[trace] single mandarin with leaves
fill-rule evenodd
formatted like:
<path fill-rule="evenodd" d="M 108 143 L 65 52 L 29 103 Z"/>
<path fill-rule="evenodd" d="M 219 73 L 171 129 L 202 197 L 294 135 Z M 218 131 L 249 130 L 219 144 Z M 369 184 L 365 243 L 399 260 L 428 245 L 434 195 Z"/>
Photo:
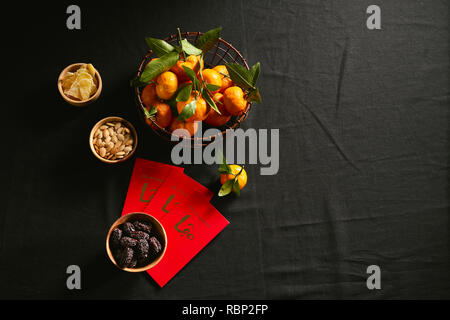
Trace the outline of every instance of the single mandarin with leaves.
<path fill-rule="evenodd" d="M 220 114 L 216 112 L 213 108 L 210 108 L 210 110 L 205 121 L 208 124 L 214 127 L 218 127 L 222 126 L 228 122 L 231 118 L 231 116 L 226 109 L 223 102 L 223 94 L 218 92 L 214 94 L 213 99 L 217 107 L 220 112 Z"/>
<path fill-rule="evenodd" d="M 220 177 L 220 181 L 222 185 L 226 183 L 226 182 L 230 180 L 237 179 L 239 185 L 240 191 L 244 188 L 247 183 L 247 174 L 244 168 L 238 165 L 236 165 L 232 164 L 228 166 L 230 167 L 232 173 L 226 174 L 221 174 Z"/>
<path fill-rule="evenodd" d="M 168 100 L 172 98 L 178 87 L 178 81 L 177 77 L 173 72 L 169 71 L 166 71 L 162 73 L 156 78 L 156 93 L 159 98 L 164 100 Z"/>
<path fill-rule="evenodd" d="M 247 105 L 247 102 L 244 97 L 244 93 L 243 90 L 239 87 L 237 86 L 233 86 L 226 89 L 223 94 L 224 98 L 224 102 L 226 110 L 232 115 L 237 116 L 243 113 Z"/>
<path fill-rule="evenodd" d="M 172 122 L 173 118 L 172 111 L 169 105 L 165 103 L 157 101 L 150 107 L 146 107 L 147 111 L 151 112 L 153 106 L 156 110 L 156 115 L 154 119 L 158 126 L 162 128 L 165 128 L 169 126 Z M 147 125 L 148 124 L 153 127 L 153 123 L 149 118 L 146 118 Z"/>
<path fill-rule="evenodd" d="M 181 121 L 176 118 L 173 118 L 172 122 L 169 129 L 172 133 L 182 137 L 188 138 L 192 136 L 197 132 L 198 128 L 198 122 L 193 122 Z M 178 131 L 180 132 L 174 133 L 174 131 L 178 129 L 185 129 L 182 131 Z"/>
<path fill-rule="evenodd" d="M 211 69 L 204 69 L 202 72 L 202 76 L 205 83 L 215 85 L 219 87 L 217 90 L 212 90 L 210 91 L 214 93 L 217 92 L 222 88 L 222 78 L 223 78 L 220 74 L 220 73 L 215 70 Z"/>
<path fill-rule="evenodd" d="M 222 77 L 222 85 L 220 90 L 218 91 L 222 93 L 226 90 L 226 89 L 234 85 L 233 84 L 233 83 L 230 76 L 229 77 L 229 73 L 225 65 L 218 65 L 214 67 L 213 70 L 217 71 Z"/>
<path fill-rule="evenodd" d="M 149 108 L 155 104 L 158 100 L 158 98 L 156 92 L 156 85 L 153 83 L 149 83 L 151 84 L 146 85 L 142 91 L 141 96 L 142 101 L 145 106 L 145 107 Z"/>
<path fill-rule="evenodd" d="M 188 122 L 201 121 L 205 120 L 208 114 L 209 110 L 209 106 L 206 102 L 200 95 L 198 92 L 194 91 L 191 95 L 187 101 L 181 101 L 177 103 L 177 107 L 178 113 L 180 116 L 182 113 L 184 108 L 188 105 L 192 106 L 191 104 L 195 99 L 195 110 L 191 116 L 184 120 Z"/>

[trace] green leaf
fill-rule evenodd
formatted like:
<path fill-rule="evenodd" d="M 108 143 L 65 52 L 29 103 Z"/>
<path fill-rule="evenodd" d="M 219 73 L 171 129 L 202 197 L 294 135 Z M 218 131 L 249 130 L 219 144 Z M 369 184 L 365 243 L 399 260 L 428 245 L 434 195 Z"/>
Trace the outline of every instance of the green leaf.
<path fill-rule="evenodd" d="M 186 38 L 181 41 L 181 45 L 182 49 L 186 54 L 191 55 L 200 55 L 202 52 L 203 51 L 199 49 L 190 43 L 189 42 Z"/>
<path fill-rule="evenodd" d="M 202 95 L 205 100 L 211 108 L 215 110 L 217 113 L 221 115 L 221 113 L 218 108 L 214 101 L 208 93 L 209 92 L 207 92 L 203 90 L 202 93 Z"/>
<path fill-rule="evenodd" d="M 178 116 L 178 120 L 183 121 L 184 121 L 194 115 L 196 108 L 196 100 L 193 100 L 193 101 L 185 105 L 183 109 L 179 115 Z"/>
<path fill-rule="evenodd" d="M 203 84 L 204 83 L 205 83 L 202 72 L 202 68 L 199 68 L 199 72 L 198 73 Z M 200 66 L 204 66 L 203 55 L 202 53 L 200 56 Z"/>
<path fill-rule="evenodd" d="M 200 84 L 194 71 L 190 68 L 183 65 L 184 66 L 182 66 L 185 72 L 192 82 L 195 90 L 199 90 L 198 89 L 200 86 Z"/>
<path fill-rule="evenodd" d="M 181 102 L 188 101 L 190 97 L 192 90 L 192 84 L 188 83 L 186 83 L 179 87 L 178 93 L 176 96 L 176 102 Z"/>
<path fill-rule="evenodd" d="M 185 72 L 190 79 L 190 80 L 194 82 L 195 79 L 197 79 L 195 72 L 190 68 L 183 65 L 184 66 L 182 66 Z"/>
<path fill-rule="evenodd" d="M 247 101 L 250 102 L 254 102 L 261 103 L 261 98 L 258 87 L 255 89 L 250 89 L 249 93 L 247 97 Z"/>
<path fill-rule="evenodd" d="M 150 118 L 155 115 L 157 114 L 157 110 L 156 107 L 152 106 L 148 112 L 146 108 L 143 108 L 145 116 L 147 117 L 145 118 Z"/>
<path fill-rule="evenodd" d="M 212 84 L 207 83 L 206 86 L 207 89 L 212 92 L 217 90 L 221 88 L 221 86 L 219 86 Z"/>
<path fill-rule="evenodd" d="M 237 178 L 233 179 L 234 182 L 233 183 L 233 192 L 238 196 L 240 196 L 240 189 L 239 182 Z"/>
<path fill-rule="evenodd" d="M 229 166 L 230 165 L 225 164 L 221 164 L 218 169 L 219 173 L 224 174 L 232 174 L 232 172 Z"/>
<path fill-rule="evenodd" d="M 230 179 L 224 183 L 219 191 L 218 195 L 219 195 L 220 197 L 225 196 L 232 192 L 233 187 L 234 179 Z"/>
<path fill-rule="evenodd" d="M 225 65 L 228 71 L 233 82 L 240 87 L 244 89 L 248 89 L 253 88 L 254 90 L 253 79 L 253 75 L 244 66 L 234 63 L 227 63 Z"/>
<path fill-rule="evenodd" d="M 196 47 L 200 49 L 205 53 L 215 46 L 220 36 L 221 31 L 223 27 L 219 27 L 208 31 L 198 38 L 197 42 L 196 43 Z"/>
<path fill-rule="evenodd" d="M 260 70 L 260 63 L 258 62 L 252 66 L 249 71 L 252 76 L 252 84 L 254 88 L 256 85 L 257 80 L 259 76 Z"/>
<path fill-rule="evenodd" d="M 149 37 L 148 36 L 145 40 L 150 48 L 158 57 L 162 57 L 166 54 L 175 50 L 175 47 L 163 40 Z"/>
<path fill-rule="evenodd" d="M 185 86 L 190 85 L 190 83 L 185 83 L 187 84 L 180 85 L 177 89 L 172 98 L 168 100 L 166 100 L 166 102 L 170 107 L 172 111 L 174 117 L 177 117 L 178 115 L 177 105 L 177 101 L 176 99 L 180 91 L 180 90 L 184 89 Z"/>
<path fill-rule="evenodd" d="M 179 54 L 175 51 L 173 51 L 168 53 L 156 60 L 151 61 L 146 67 L 142 73 L 138 81 L 132 79 L 132 85 L 142 86 L 148 84 L 157 76 L 163 72 L 168 70 L 174 65 L 175 65 L 179 58 Z"/>

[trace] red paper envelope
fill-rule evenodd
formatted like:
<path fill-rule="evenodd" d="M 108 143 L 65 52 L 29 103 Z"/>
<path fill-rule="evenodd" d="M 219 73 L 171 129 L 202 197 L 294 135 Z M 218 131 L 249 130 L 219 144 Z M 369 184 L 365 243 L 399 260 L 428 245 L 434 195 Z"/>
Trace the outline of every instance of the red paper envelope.
<path fill-rule="evenodd" d="M 156 192 L 170 174 L 173 173 L 181 176 L 184 168 L 169 165 L 148 160 L 140 158 L 137 158 L 136 160 L 123 209 L 122 216 L 131 212 L 142 212 L 155 195 Z"/>
<path fill-rule="evenodd" d="M 146 271 L 162 288 L 173 276 L 174 276 L 201 250 L 219 233 L 230 223 L 208 202 L 200 201 L 194 196 L 185 200 L 183 204 L 173 207 L 170 211 L 159 218 L 167 234 L 167 248 L 164 257 L 156 266 Z M 153 215 L 161 214 L 160 207 L 156 202 L 152 201 L 146 209 L 146 212 Z"/>
<path fill-rule="evenodd" d="M 151 206 L 152 210 L 151 215 L 158 219 L 163 217 L 171 212 L 172 209 L 181 204 L 192 196 L 194 196 L 197 201 L 202 202 L 209 202 L 214 194 L 211 191 L 188 176 L 175 171 L 171 171 L 166 180 L 159 188 L 157 193 L 154 195 L 144 211 L 148 213 L 150 212 L 146 209 Z"/>

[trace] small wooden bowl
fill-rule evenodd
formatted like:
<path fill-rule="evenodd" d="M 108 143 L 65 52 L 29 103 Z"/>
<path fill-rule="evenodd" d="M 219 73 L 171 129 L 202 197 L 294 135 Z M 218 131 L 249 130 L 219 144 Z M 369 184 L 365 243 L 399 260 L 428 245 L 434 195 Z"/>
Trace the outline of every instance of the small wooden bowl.
<path fill-rule="evenodd" d="M 102 80 L 99 72 L 95 68 L 95 76 L 97 80 L 97 90 L 89 99 L 85 100 L 81 100 L 73 99 L 67 96 L 64 92 L 62 85 L 63 80 L 67 72 L 76 72 L 81 66 L 86 63 L 76 63 L 68 66 L 60 73 L 57 84 L 59 92 L 65 101 L 72 105 L 81 107 L 86 106 L 91 103 L 98 99 L 102 90 Z"/>
<path fill-rule="evenodd" d="M 129 272 L 140 272 L 145 271 L 153 267 L 159 263 L 163 257 L 165 253 L 167 246 L 167 236 L 164 228 L 158 220 L 152 216 L 145 213 L 138 212 L 126 214 L 115 221 L 109 230 L 106 239 L 106 249 L 108 256 L 115 266 L 122 270 Z M 156 259 L 149 264 L 145 266 L 138 268 L 121 268 L 117 263 L 111 251 L 109 243 L 111 233 L 115 228 L 124 223 L 130 221 L 135 221 L 135 220 L 151 222 L 152 226 L 152 230 L 156 232 L 162 242 L 162 251 Z"/>
<path fill-rule="evenodd" d="M 112 164 L 122 162 L 127 160 L 133 155 L 136 150 L 138 141 L 138 137 L 137 132 L 132 124 L 126 120 L 120 117 L 115 116 L 111 116 L 103 119 L 97 122 L 92 129 L 90 134 L 89 141 L 90 148 L 95 157 L 103 162 Z M 99 127 L 108 122 L 113 122 L 115 121 L 119 121 L 123 123 L 127 128 L 129 128 L 133 136 L 134 141 L 133 148 L 129 154 L 125 157 L 121 159 L 111 160 L 106 159 L 100 156 L 96 151 L 93 144 L 94 137 L 95 133 Z"/>

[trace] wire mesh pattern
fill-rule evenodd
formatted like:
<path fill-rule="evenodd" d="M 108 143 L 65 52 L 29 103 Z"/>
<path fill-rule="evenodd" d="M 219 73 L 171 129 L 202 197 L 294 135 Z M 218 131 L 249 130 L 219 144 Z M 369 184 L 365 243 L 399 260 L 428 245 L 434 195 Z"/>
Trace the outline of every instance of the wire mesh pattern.
<path fill-rule="evenodd" d="M 231 44 L 220 38 L 219 39 L 215 46 L 204 55 L 204 67 L 211 68 L 219 64 L 232 63 L 237 63 L 249 69 L 248 65 L 245 59 L 238 50 L 234 48 Z M 201 137 L 190 137 L 191 147 L 204 146 L 212 142 L 217 138 L 226 136 L 228 129 L 236 129 L 247 117 L 251 107 L 251 103 L 248 103 L 243 113 L 238 116 L 233 116 L 227 124 L 218 128 L 222 133 L 213 136 L 203 137 L 203 132 Z M 150 126 L 155 132 L 166 140 L 171 141 L 171 132 L 168 130 L 159 126 L 151 117 L 150 119 L 152 125 Z M 136 101 L 142 120 L 145 122 L 146 117 L 144 111 L 145 106 L 144 105 L 141 98 L 141 93 L 143 88 L 136 87 L 135 91 L 136 97 Z M 150 49 L 142 60 L 138 70 L 137 77 L 141 75 L 147 64 L 151 59 L 156 57 Z M 201 32 L 184 32 L 180 34 L 190 42 L 195 44 L 197 40 L 203 33 Z M 178 35 L 175 34 L 163 40 L 173 45 L 178 45 Z M 204 130 L 210 128 L 207 124 L 203 122 L 202 126 Z"/>

